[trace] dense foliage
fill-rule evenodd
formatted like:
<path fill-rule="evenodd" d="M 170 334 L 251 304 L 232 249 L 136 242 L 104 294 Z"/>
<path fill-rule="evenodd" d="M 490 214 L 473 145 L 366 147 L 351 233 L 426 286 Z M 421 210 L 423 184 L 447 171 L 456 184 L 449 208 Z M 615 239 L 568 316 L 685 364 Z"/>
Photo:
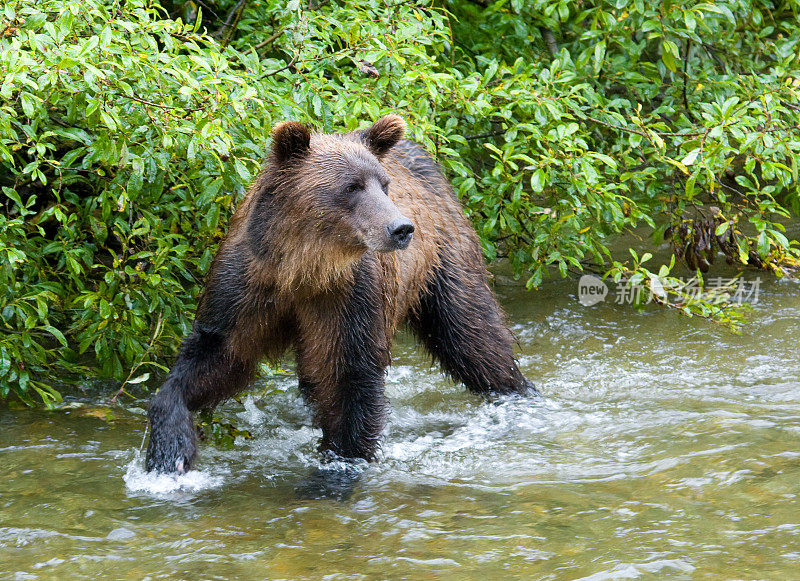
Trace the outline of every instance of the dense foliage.
<path fill-rule="evenodd" d="M 190 325 L 194 302 L 226 221 L 267 151 L 269 127 L 281 119 L 296 118 L 326 131 L 352 130 L 390 111 L 404 115 L 412 133 L 444 164 L 479 232 L 488 258 L 506 257 L 533 288 L 549 273 L 592 268 L 681 293 L 671 264 L 652 272 L 641 265 L 650 257 L 613 257 L 606 247 L 610 236 L 640 226 L 651 229 L 654 243 L 672 242 L 676 257 L 701 279 L 719 250 L 733 263 L 788 274 L 798 265 L 800 246 L 785 235 L 784 223 L 799 211 L 797 181 L 800 162 L 800 1 L 664 1 L 464 0 L 434 1 L 219 0 L 151 3 L 144 0 L 5 0 L 0 11 L 0 360 L 0 398 L 14 393 L 26 402 L 58 400 L 54 384 L 97 375 L 140 384 L 167 362 Z M 735 323 L 727 308 L 701 300 L 680 305 L 683 310 Z"/>

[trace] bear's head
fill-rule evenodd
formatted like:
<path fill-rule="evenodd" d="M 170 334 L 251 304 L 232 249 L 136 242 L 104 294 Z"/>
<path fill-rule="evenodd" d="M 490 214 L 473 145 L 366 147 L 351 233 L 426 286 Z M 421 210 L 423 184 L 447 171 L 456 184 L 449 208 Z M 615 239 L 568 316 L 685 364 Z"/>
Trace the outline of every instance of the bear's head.
<path fill-rule="evenodd" d="M 344 255 L 368 251 L 388 252 L 408 248 L 415 226 L 403 215 L 389 196 L 390 178 L 380 161 L 404 136 L 405 122 L 394 114 L 380 119 L 367 129 L 351 134 L 314 134 L 303 124 L 293 121 L 282 122 L 274 128 L 270 165 L 276 169 L 285 204 L 284 212 L 297 226 L 298 234 L 313 238 L 316 246 L 326 248 L 337 247 Z"/>

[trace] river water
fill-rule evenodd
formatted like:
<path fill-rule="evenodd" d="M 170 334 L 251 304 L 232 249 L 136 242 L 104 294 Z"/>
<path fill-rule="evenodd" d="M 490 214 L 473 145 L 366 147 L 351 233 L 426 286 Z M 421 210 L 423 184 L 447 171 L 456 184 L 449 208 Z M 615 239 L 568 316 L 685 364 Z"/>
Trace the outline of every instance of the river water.
<path fill-rule="evenodd" d="M 285 392 L 223 406 L 225 420 L 255 435 L 225 450 L 202 444 L 199 469 L 177 479 L 144 475 L 139 451 L 145 429 L 144 400 L 105 412 L 101 395 L 87 396 L 57 412 L 0 407 L 0 579 L 114 579 L 501 579 L 800 578 L 800 358 L 800 297 L 797 284 L 762 279 L 758 301 L 741 336 L 702 320 L 652 306 L 641 312 L 612 300 L 588 308 L 578 303 L 576 281 L 551 281 L 530 294 L 500 275 L 497 289 L 520 342 L 520 367 L 540 388 L 543 398 L 484 401 L 445 379 L 403 334 L 398 339 L 386 385 L 393 409 L 378 463 L 351 468 L 338 494 L 334 467 L 322 466 L 315 449 L 320 433 L 312 427 L 291 375 L 273 380 Z"/>

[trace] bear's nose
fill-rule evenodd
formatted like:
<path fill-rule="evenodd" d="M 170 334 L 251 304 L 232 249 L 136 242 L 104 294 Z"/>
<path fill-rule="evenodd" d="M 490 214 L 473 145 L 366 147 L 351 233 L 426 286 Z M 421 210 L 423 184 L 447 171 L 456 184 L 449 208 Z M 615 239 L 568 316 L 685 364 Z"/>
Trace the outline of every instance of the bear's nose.
<path fill-rule="evenodd" d="M 393 221 L 387 227 L 388 234 L 392 244 L 395 249 L 405 249 L 410 243 L 415 228 L 411 222 L 405 218 L 401 218 Z"/>

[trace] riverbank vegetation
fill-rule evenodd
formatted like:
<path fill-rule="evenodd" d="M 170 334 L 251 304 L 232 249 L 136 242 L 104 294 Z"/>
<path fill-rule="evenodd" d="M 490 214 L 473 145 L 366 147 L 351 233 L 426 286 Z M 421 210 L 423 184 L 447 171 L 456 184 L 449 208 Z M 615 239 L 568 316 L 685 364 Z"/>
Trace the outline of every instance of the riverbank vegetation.
<path fill-rule="evenodd" d="M 591 271 L 631 280 L 655 292 L 653 300 L 735 327 L 742 321 L 723 293 L 684 300 L 685 278 L 714 273 L 714 258 L 779 276 L 794 275 L 800 259 L 800 246 L 784 228 L 800 211 L 797 186 L 800 157 L 800 3 L 796 1 L 727 0 L 722 2 L 610 0 L 575 3 L 562 0 L 326 1 L 218 0 L 149 2 L 145 0 L 5 0 L 0 13 L 0 394 L 52 405 L 66 385 L 94 377 L 115 378 L 125 390 L 163 372 L 190 325 L 195 301 L 228 217 L 261 165 L 272 124 L 293 117 L 327 132 L 353 130 L 391 111 L 402 114 L 415 138 L 439 159 L 476 226 L 488 260 L 506 258 L 532 290 L 546 277 Z M 674 261 L 653 266 L 651 255 L 612 256 L 608 239 L 635 228 L 649 231 L 653 248 L 667 241 L 674 249 Z"/>

